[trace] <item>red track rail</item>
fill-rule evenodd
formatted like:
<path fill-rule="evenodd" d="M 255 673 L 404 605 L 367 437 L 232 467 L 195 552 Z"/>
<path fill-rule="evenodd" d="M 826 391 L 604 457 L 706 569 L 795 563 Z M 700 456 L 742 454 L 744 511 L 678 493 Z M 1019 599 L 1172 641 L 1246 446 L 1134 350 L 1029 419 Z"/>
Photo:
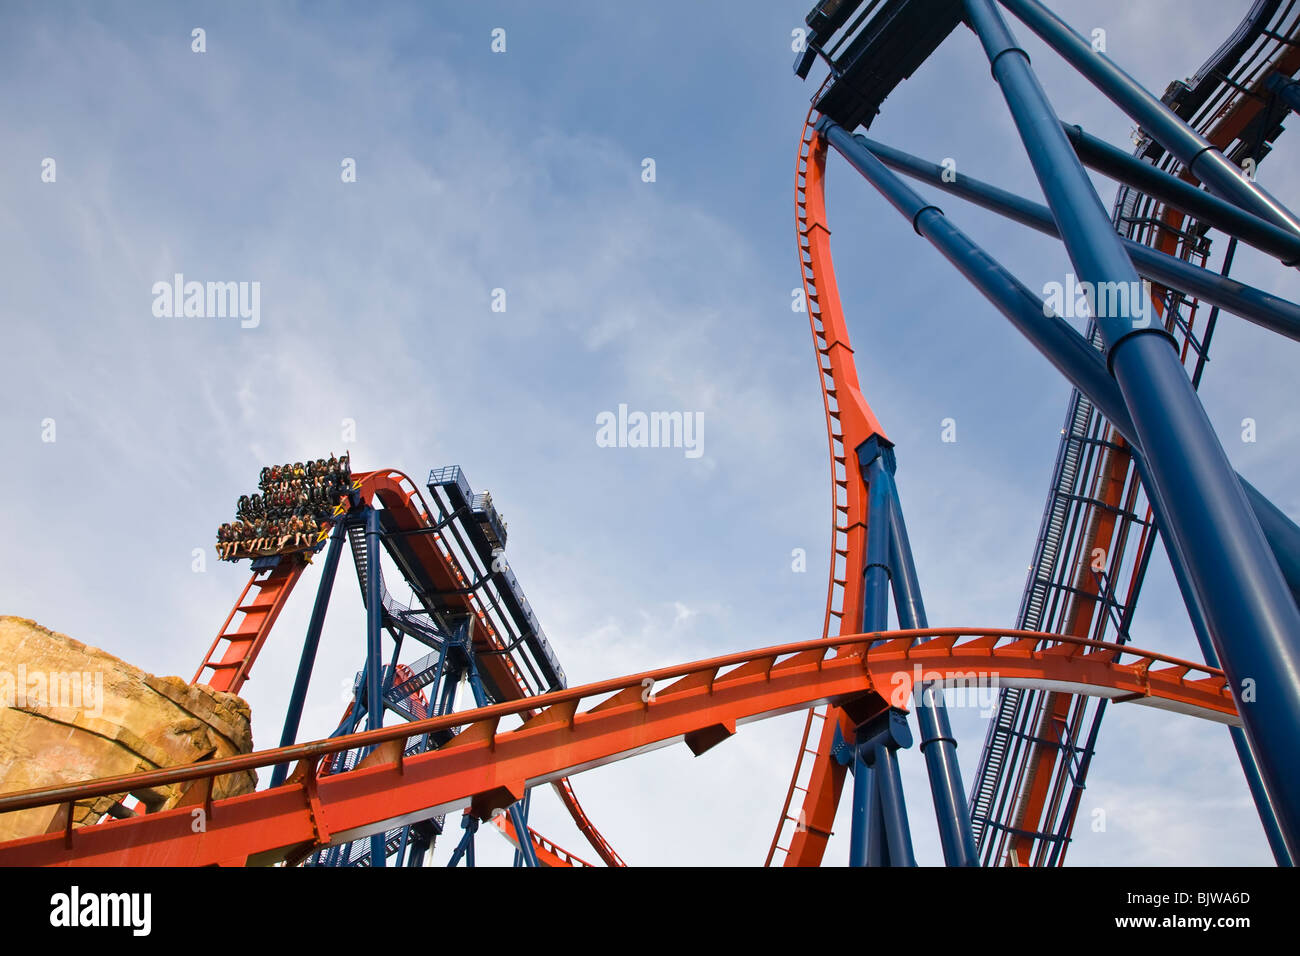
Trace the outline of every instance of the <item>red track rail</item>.
<path fill-rule="evenodd" d="M 832 553 L 822 637 L 830 637 L 833 623 L 839 634 L 852 634 L 861 627 L 866 530 L 869 517 L 866 490 L 855 450 L 872 436 L 887 437 L 862 393 L 835 278 L 824 194 L 826 143 L 813 128 L 817 114 L 811 109 L 802 128 L 796 163 L 796 227 L 801 272 L 824 405 L 832 478 Z M 846 772 L 830 755 L 838 724 L 848 730 L 848 719 L 835 709 L 809 713 L 791 781 L 765 862 L 771 866 L 780 852 L 785 865 L 819 865 L 831 832 Z M 798 798 L 799 811 L 791 812 Z"/>
<path fill-rule="evenodd" d="M 192 680 L 191 684 L 204 683 L 215 690 L 238 693 L 250 673 L 253 664 L 294 587 L 301 577 L 306 564 L 301 554 L 286 555 L 275 568 L 253 572 Z M 248 600 L 249 592 L 257 590 L 253 600 Z M 203 680 L 206 671 L 212 675 Z M 240 621 L 234 619 L 242 613 Z"/>
<path fill-rule="evenodd" d="M 1133 648 L 1035 632 L 968 629 L 932 629 L 837 637 L 767 648 L 638 674 L 479 709 L 316 742 L 144 773 L 0 796 L 0 813 L 215 777 L 289 761 L 301 761 L 286 785 L 209 804 L 204 832 L 193 833 L 194 810 L 188 807 L 0 844 L 0 865 L 186 865 L 274 863 L 329 845 L 356 840 L 429 815 L 467 807 L 483 820 L 523 796 L 524 789 L 682 740 L 698 755 L 732 734 L 741 723 L 822 704 L 838 705 L 868 699 L 904 704 L 916 679 L 1043 687 L 1148 704 L 1225 722 L 1238 721 L 1222 671 Z M 322 757 L 344 750 L 374 746 L 374 761 L 351 772 L 319 777 L 315 770 Z M 394 741 L 454 727 L 464 728 L 444 748 L 404 759 Z M 522 727 L 502 731 L 502 719 L 524 717 Z M 674 682 L 650 695 L 644 691 L 666 681 Z"/>
<path fill-rule="evenodd" d="M 530 827 L 528 829 L 534 852 L 540 865 L 548 867 L 589 867 L 593 865 L 552 842 Z M 490 821 L 508 841 L 517 847 L 519 843 L 516 829 L 508 814 L 495 814 Z"/>

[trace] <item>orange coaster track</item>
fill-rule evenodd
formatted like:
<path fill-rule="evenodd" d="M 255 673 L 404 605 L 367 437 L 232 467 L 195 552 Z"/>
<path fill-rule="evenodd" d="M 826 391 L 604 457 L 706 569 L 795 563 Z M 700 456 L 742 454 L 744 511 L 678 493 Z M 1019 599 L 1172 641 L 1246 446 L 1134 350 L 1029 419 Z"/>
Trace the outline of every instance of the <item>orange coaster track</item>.
<path fill-rule="evenodd" d="M 856 449 L 873 436 L 888 440 L 861 391 L 834 277 L 824 199 L 826 144 L 814 130 L 811 110 L 800 137 L 796 178 L 797 237 L 804 289 L 823 398 L 832 470 L 832 558 L 822 638 L 710 659 L 535 696 L 508 654 L 486 653 L 483 668 L 510 699 L 491 706 L 284 748 L 143 773 L 0 796 L 0 813 L 130 793 L 170 784 L 191 784 L 181 807 L 0 844 L 0 865 L 230 865 L 295 863 L 318 849 L 364 838 L 429 816 L 463 809 L 494 824 L 516 845 L 520 835 L 509 818 L 493 814 L 523 797 L 527 788 L 551 782 L 580 829 L 605 864 L 623 862 L 582 812 L 566 776 L 681 741 L 698 756 L 750 721 L 807 709 L 802 742 L 766 862 L 816 866 L 824 856 L 847 771 L 832 752 L 838 728 L 850 739 L 854 725 L 889 706 L 906 707 L 916 681 L 983 687 L 1017 687 L 1145 704 L 1231 724 L 1240 724 L 1223 672 L 1203 665 L 1080 637 L 1015 630 L 935 629 L 860 634 L 868 503 Z M 272 571 L 254 573 L 195 675 L 216 688 L 238 692 L 306 563 L 294 554 Z M 443 593 L 459 593 L 460 608 L 476 620 L 474 643 L 488 653 L 505 648 L 454 554 L 438 532 L 407 536 L 422 577 Z M 381 470 L 355 476 L 362 503 L 378 502 L 395 519 L 398 531 L 431 530 L 436 522 L 415 485 L 401 471 Z M 217 776 L 295 761 L 298 765 L 283 786 L 215 802 L 205 798 Z M 530 829 L 528 835 L 540 863 L 555 866 L 590 865 Z M 459 729 L 441 748 L 412 756 L 401 751 L 411 736 Z M 347 750 L 374 749 L 350 772 L 320 773 L 322 761 Z M 200 803 L 207 828 L 192 832 Z"/>
<path fill-rule="evenodd" d="M 245 865 L 299 859 L 316 848 L 356 840 L 434 814 L 468 807 L 481 820 L 521 798 L 528 788 L 682 740 L 697 755 L 732 735 L 745 722 L 820 705 L 850 705 L 868 698 L 884 706 L 907 701 L 916 680 L 1054 689 L 1146 704 L 1232 724 L 1238 718 L 1223 674 L 1215 669 L 1129 647 L 1031 632 L 931 629 L 836 637 L 724 656 L 387 728 L 219 760 L 0 797 L 0 813 L 188 782 L 209 781 L 226 774 L 298 760 L 298 768 L 283 786 L 207 804 L 203 832 L 193 832 L 198 805 L 0 844 L 0 865 Z M 318 777 L 316 767 L 328 754 L 375 746 L 363 765 L 350 772 Z M 410 736 L 458 727 L 464 729 L 441 749 L 403 758 L 400 744 Z M 511 730 L 500 726 L 509 717 L 523 720 Z"/>
<path fill-rule="evenodd" d="M 811 109 L 802 128 L 796 162 L 795 198 L 798 254 L 825 412 L 832 476 L 832 553 L 822 637 L 830 637 L 833 625 L 841 635 L 858 631 L 863 614 L 863 582 L 868 514 L 866 487 L 855 450 L 874 435 L 886 435 L 862 393 L 835 278 L 826 213 L 824 186 L 827 145 L 813 128 L 818 114 Z M 847 770 L 831 756 L 838 725 L 848 740 L 852 737 L 846 717 L 837 709 L 809 711 L 791 781 L 764 865 L 773 865 L 779 852 L 785 865 L 807 866 L 820 864 L 830 835 Z"/>

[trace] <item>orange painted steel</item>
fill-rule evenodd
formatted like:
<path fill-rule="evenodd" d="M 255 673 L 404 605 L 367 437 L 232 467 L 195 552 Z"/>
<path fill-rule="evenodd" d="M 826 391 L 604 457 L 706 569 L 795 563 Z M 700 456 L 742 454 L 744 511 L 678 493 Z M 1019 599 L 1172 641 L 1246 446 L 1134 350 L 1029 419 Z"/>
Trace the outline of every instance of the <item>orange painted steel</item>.
<path fill-rule="evenodd" d="M 907 700 L 916 681 L 1043 687 L 1148 704 L 1225 722 L 1238 722 L 1223 672 L 1201 665 L 1128 647 L 1038 632 L 968 629 L 915 630 L 839 636 L 734 654 L 352 735 L 156 771 L 0 796 L 0 813 L 191 781 L 298 760 L 303 772 L 281 787 L 210 803 L 203 832 L 193 833 L 194 809 L 188 807 L 0 844 L 0 865 L 184 865 L 276 863 L 326 845 L 348 842 L 435 814 L 469 807 L 483 820 L 521 797 L 528 788 L 682 740 L 698 755 L 733 734 L 741 723 L 824 704 L 852 704 L 876 691 L 896 705 Z M 458 727 L 461 732 L 440 749 L 404 758 L 396 747 L 395 758 L 347 773 L 318 776 L 315 767 L 324 756 Z M 499 725 L 505 718 L 526 718 L 521 726 L 506 730 Z"/>
<path fill-rule="evenodd" d="M 301 577 L 307 563 L 300 553 L 285 556 L 275 568 L 254 571 L 209 649 L 191 683 L 203 683 L 216 690 L 238 693 L 250 673 L 253 664 L 294 587 Z M 256 588 L 257 593 L 253 600 L 247 600 L 250 592 Z M 232 625 L 239 614 L 243 615 L 232 631 Z M 205 671 L 211 671 L 211 676 L 204 678 Z"/>
<path fill-rule="evenodd" d="M 534 852 L 540 865 L 547 867 L 592 867 L 593 865 L 552 842 L 530 827 L 528 829 Z M 492 817 L 491 821 L 509 842 L 518 847 L 518 833 L 508 814 L 499 814 Z"/>
<path fill-rule="evenodd" d="M 868 499 L 855 449 L 874 435 L 888 439 L 862 393 L 835 278 L 824 194 L 826 141 L 812 128 L 818 114 L 810 109 L 802 129 L 796 161 L 796 232 L 802 279 L 824 405 L 832 476 L 832 552 L 822 636 L 832 634 L 832 618 L 840 634 L 857 632 L 862 623 Z M 832 708 L 815 728 L 812 714 L 806 723 L 792 778 L 765 863 L 771 866 L 779 852 L 786 865 L 818 865 L 824 853 L 846 774 L 831 756 L 835 727 L 844 717 Z M 792 813 L 796 794 L 801 794 L 799 812 Z M 815 731 L 818 739 L 815 749 L 809 746 Z"/>
<path fill-rule="evenodd" d="M 206 670 L 213 675 L 203 682 L 214 688 L 238 694 L 288 597 L 307 564 L 301 552 L 285 555 L 273 570 L 253 573 L 191 683 L 199 683 Z M 399 531 L 431 527 L 436 521 L 414 481 L 394 468 L 353 474 L 353 486 L 363 504 L 377 499 L 392 516 Z M 406 540 L 428 578 L 440 592 L 457 592 L 469 585 L 469 578 L 441 534 L 410 535 Z M 575 824 L 603 861 L 610 866 L 627 865 L 591 822 L 566 779 L 556 782 L 555 789 Z M 520 700 L 530 695 L 527 683 L 508 654 L 491 653 L 480 656 L 479 664 L 507 700 Z M 499 651 L 507 647 L 504 637 L 498 635 L 476 593 L 449 593 L 449 600 L 475 619 L 474 640 L 478 650 Z M 260 589 L 255 601 L 245 603 L 250 589 Z M 237 613 L 245 614 L 233 632 L 229 630 Z M 219 661 L 215 657 L 223 641 L 227 644 Z M 349 509 L 345 503 L 335 513 L 341 515 Z"/>
<path fill-rule="evenodd" d="M 377 498 L 393 516 L 398 531 L 411 531 L 432 526 L 437 523 L 418 488 L 408 476 L 396 469 L 382 469 L 371 472 L 354 475 L 354 485 L 364 503 Z M 470 579 L 440 533 L 409 535 L 405 543 L 419 562 L 428 579 L 440 592 L 454 592 L 469 587 Z M 497 634 L 478 596 L 472 593 L 449 593 L 447 598 L 474 619 L 474 644 L 478 650 L 501 651 L 507 647 L 505 639 Z M 529 691 L 523 676 L 509 654 L 486 654 L 480 660 L 480 665 L 508 699 L 527 696 Z"/>
<path fill-rule="evenodd" d="M 563 777 L 552 784 L 573 821 L 600 858 L 608 867 L 623 867 L 627 864 L 590 821 L 578 800 L 568 779 Z"/>

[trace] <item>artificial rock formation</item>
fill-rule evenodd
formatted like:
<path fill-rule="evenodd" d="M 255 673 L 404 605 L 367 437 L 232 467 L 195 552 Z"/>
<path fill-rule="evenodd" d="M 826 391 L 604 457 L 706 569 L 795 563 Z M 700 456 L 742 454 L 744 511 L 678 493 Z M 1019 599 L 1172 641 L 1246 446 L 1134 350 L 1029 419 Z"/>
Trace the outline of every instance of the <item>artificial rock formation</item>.
<path fill-rule="evenodd" d="M 250 708 L 241 697 L 171 677 L 155 677 L 112 655 L 19 617 L 0 616 L 0 793 L 66 784 L 251 752 Z M 63 829 L 66 824 L 66 805 L 0 814 L 0 842 Z M 142 804 L 136 812 L 152 812 L 178 805 L 188 784 L 132 793 Z M 250 792 L 256 787 L 256 773 L 248 772 L 217 778 L 213 799 Z M 97 822 L 120 798 L 108 797 L 75 805 L 73 826 Z"/>

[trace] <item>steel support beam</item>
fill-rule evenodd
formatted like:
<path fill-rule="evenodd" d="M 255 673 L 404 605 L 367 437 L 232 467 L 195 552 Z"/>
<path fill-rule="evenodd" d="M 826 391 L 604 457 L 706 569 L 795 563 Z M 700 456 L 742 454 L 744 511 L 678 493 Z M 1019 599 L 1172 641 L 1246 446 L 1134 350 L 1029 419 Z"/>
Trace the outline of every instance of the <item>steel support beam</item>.
<path fill-rule="evenodd" d="M 898 211 L 994 305 L 1056 369 L 1087 397 L 1116 428 L 1139 456 L 1142 452 L 1141 443 L 1115 380 L 1108 374 L 1104 360 L 1082 335 L 1044 304 L 1043 300 L 948 220 L 940 208 L 925 201 L 887 168 L 886 164 L 864 145 L 868 140 L 853 136 L 828 120 L 819 128 L 830 144 L 882 194 Z M 1292 591 L 1300 599 L 1300 559 L 1285 556 L 1300 554 L 1300 529 L 1239 475 L 1239 479 Z M 1273 510 L 1269 515 L 1263 513 L 1265 503 Z"/>
<path fill-rule="evenodd" d="M 1256 324 L 1300 342 L 1300 305 L 1258 288 L 1250 286 L 1129 239 L 1118 237 L 1139 273 L 1168 287 L 1194 295 Z M 941 166 L 859 135 L 858 139 L 886 165 L 1012 220 L 1056 238 L 1062 237 L 1049 207 L 975 178 L 946 171 Z"/>
<path fill-rule="evenodd" d="M 869 487 L 869 499 L 864 632 L 879 630 L 888 625 L 888 590 L 891 586 L 900 628 L 927 628 L 925 612 L 893 473 L 895 467 L 893 448 L 876 437 L 858 448 L 859 463 Z M 948 866 L 977 865 L 977 855 L 952 735 L 941 690 L 930 684 L 914 688 L 913 697 L 945 861 Z"/>
<path fill-rule="evenodd" d="M 462 813 L 461 825 L 465 832 L 453 852 L 447 864 L 447 868 L 454 868 L 464 857 L 467 867 L 475 867 L 475 835 L 479 826 L 479 820 L 470 813 Z"/>
<path fill-rule="evenodd" d="M 366 590 L 367 630 L 366 684 L 367 708 L 367 730 L 381 729 L 385 709 L 382 697 L 382 679 L 384 671 L 382 659 L 382 634 L 383 614 L 380 570 L 381 532 L 379 513 L 373 506 L 365 511 L 365 529 L 367 564 Z M 370 836 L 372 868 L 386 866 L 385 832 Z"/>
<path fill-rule="evenodd" d="M 1266 837 L 1278 866 L 1293 866 L 1293 858 L 1281 831 L 1275 805 L 1265 786 L 1258 761 L 1242 728 L 1229 725 L 1229 732 Z M 1180 552 L 1174 547 L 1166 546 L 1165 551 L 1178 587 L 1184 599 L 1193 631 L 1205 661 L 1209 666 L 1221 667 L 1219 656 L 1211 636 L 1200 598 L 1192 584 L 1191 577 Z M 1159 515 L 1167 507 L 1154 499 L 1144 460 L 1141 455 L 1134 453 L 1134 463 L 1142 483 L 1152 501 L 1152 508 Z M 1263 506 L 1274 507 L 1243 479 L 1238 478 L 1242 487 L 1260 498 Z"/>
<path fill-rule="evenodd" d="M 856 748 L 870 771 L 873 816 L 878 823 L 869 832 L 868 857 L 881 860 L 881 865 L 913 867 L 917 865 L 914 856 L 896 751 L 910 747 L 912 742 L 904 711 L 892 707 L 873 720 L 860 732 Z"/>
<path fill-rule="evenodd" d="M 345 536 L 344 521 L 340 520 L 334 525 L 303 647 L 279 745 L 283 747 L 295 743 L 317 652 Z M 273 768 L 270 786 L 275 787 L 283 783 L 289 770 L 288 764 L 281 764 Z"/>
<path fill-rule="evenodd" d="M 882 456 L 890 451 L 887 446 L 882 447 L 876 438 L 864 444 L 858 451 L 859 458 L 865 480 L 868 484 L 868 501 L 866 554 L 864 572 L 864 602 L 861 632 L 868 633 L 887 630 L 891 579 L 889 563 L 890 529 L 890 485 L 879 477 L 884 471 Z"/>
<path fill-rule="evenodd" d="M 862 748 L 853 747 L 853 780 L 849 867 L 882 866 L 877 844 L 873 839 L 873 828 L 879 824 L 879 809 L 875 805 L 876 797 L 872 771 L 865 759 Z M 873 858 L 872 849 L 877 851 Z"/>
<path fill-rule="evenodd" d="M 1300 236 L 1300 218 L 1248 178 L 1217 149 L 1104 54 L 1094 50 L 1092 44 L 1037 0 L 1000 0 L 1000 2 L 1164 147 L 1180 160 L 1189 172 L 1216 194 Z M 974 21 L 980 12 L 968 2 L 967 13 L 978 33 L 983 28 Z M 1022 53 L 1026 67 L 1029 58 Z"/>
<path fill-rule="evenodd" d="M 1300 262 L 1300 236 L 1280 227 L 1144 161 L 1085 131 L 1078 125 L 1064 124 L 1064 129 L 1081 161 L 1094 170 L 1157 199 L 1276 257 L 1285 265 L 1293 266 Z"/>
<path fill-rule="evenodd" d="M 891 511 L 890 484 L 885 478 L 884 458 L 893 454 L 891 445 L 875 436 L 857 449 L 861 471 L 868 487 L 866 551 L 864 571 L 862 631 L 867 634 L 888 630 L 891 575 L 889 560 Z M 885 825 L 879 793 L 879 774 L 873 773 L 868 765 L 872 759 L 855 741 L 853 761 L 854 775 L 852 830 L 850 841 L 850 866 L 889 866 L 892 858 L 877 838 Z M 893 810 L 907 820 L 901 789 L 898 795 L 901 804 Z"/>
<path fill-rule="evenodd" d="M 367 730 L 375 730 L 382 726 L 384 708 L 382 697 L 382 637 L 383 613 L 379 566 L 381 550 L 380 543 L 381 532 L 379 512 L 372 507 L 365 511 L 365 529 L 367 564 L 366 589 L 367 630 L 366 687 Z"/>
<path fill-rule="evenodd" d="M 525 799 L 517 802 L 510 807 L 508 812 L 513 823 L 517 837 L 516 866 L 539 867 L 538 861 L 527 822 L 526 806 L 527 796 Z"/>
<path fill-rule="evenodd" d="M 946 864 L 950 866 L 978 866 L 978 857 L 956 749 L 957 744 L 951 728 L 940 686 L 932 681 L 913 688 L 914 703 L 920 734 L 920 749 L 925 759 Z M 928 627 L 916 569 L 896 488 L 891 488 L 890 550 L 896 611 L 901 629 L 923 629 Z M 886 474 L 885 478 L 892 486 L 893 476 Z"/>
<path fill-rule="evenodd" d="M 1135 314 L 1097 315 L 1096 321 L 1108 350 L 1107 359 L 1141 442 L 1149 480 L 1166 506 L 1162 527 L 1167 545 L 1181 552 L 1224 669 L 1240 702 L 1243 721 L 1286 841 L 1293 854 L 1300 848 L 1300 770 L 1291 758 L 1294 741 L 1300 737 L 1300 613 L 1240 485 L 1172 345 L 1172 337 Z M 966 13 L 982 42 L 1077 273 L 1096 288 L 1101 283 L 1119 283 L 1140 289 L 1138 275 L 1024 54 L 990 0 L 965 0 Z"/>

